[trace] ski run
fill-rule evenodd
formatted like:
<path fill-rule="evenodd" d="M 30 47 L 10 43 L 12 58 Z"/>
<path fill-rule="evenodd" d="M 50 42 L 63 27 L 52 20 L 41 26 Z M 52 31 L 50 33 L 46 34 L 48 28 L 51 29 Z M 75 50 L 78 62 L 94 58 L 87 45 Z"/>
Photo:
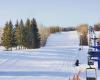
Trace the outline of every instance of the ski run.
<path fill-rule="evenodd" d="M 71 31 L 69 32 L 64 32 L 52 34 L 49 37 L 47 41 L 46 46 L 39 49 L 34 49 L 22 50 L 4 51 L 4 48 L 2 47 L 0 47 L 0 80 L 69 80 L 73 79 L 74 76 L 78 74 L 81 80 L 86 80 L 86 68 L 90 66 L 87 65 L 87 57 L 88 47 L 84 46 L 83 49 L 84 50 L 79 51 L 79 48 L 83 46 L 79 46 L 79 36 L 77 32 L 75 31 Z M 78 67 L 74 66 L 75 62 L 77 59 L 79 60 L 80 64 Z M 98 79 L 96 80 L 99 80 L 100 78 L 100 71 L 97 69 L 97 73 Z M 97 67 L 97 63 L 95 61 L 95 65 L 93 67 L 97 68 Z M 92 76 L 91 73 L 90 75 Z"/>

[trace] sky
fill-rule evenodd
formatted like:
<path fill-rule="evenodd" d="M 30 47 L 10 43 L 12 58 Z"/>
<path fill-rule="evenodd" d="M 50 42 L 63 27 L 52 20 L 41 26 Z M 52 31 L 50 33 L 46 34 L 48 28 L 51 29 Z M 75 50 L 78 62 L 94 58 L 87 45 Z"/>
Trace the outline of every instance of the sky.
<path fill-rule="evenodd" d="M 100 21 L 100 0 L 0 0 L 0 26 L 4 26 L 7 21 L 12 20 L 14 24 L 18 18 L 18 20 L 23 19 L 25 21 L 27 18 L 32 19 L 34 17 L 39 24 L 42 24 L 46 26 L 54 26 L 52 25 L 57 26 L 55 25 L 63 27 L 72 26 L 77 26 L 77 25 L 86 23 L 90 25 L 92 25 L 96 23 L 99 23 Z"/>

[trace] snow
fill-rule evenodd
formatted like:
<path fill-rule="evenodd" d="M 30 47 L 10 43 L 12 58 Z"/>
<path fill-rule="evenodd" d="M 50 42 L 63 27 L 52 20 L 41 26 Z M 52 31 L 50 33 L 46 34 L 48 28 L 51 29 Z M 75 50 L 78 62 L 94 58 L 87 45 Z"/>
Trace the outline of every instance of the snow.
<path fill-rule="evenodd" d="M 72 31 L 68 32 L 63 32 L 59 33 L 51 34 L 48 39 L 47 42 L 46 46 L 39 49 L 34 49 L 22 50 L 4 51 L 4 48 L 2 47 L 0 47 L 0 80 L 68 80 L 70 76 L 70 78 L 71 78 L 80 71 L 81 80 L 85 80 L 86 78 L 86 68 L 88 67 L 87 62 L 87 55 L 88 47 L 84 46 L 83 49 L 84 50 L 79 51 L 79 37 L 76 31 Z M 75 67 L 75 60 L 78 59 L 79 59 L 80 63 L 80 65 L 79 67 Z M 98 69 L 98 76 L 100 76 L 100 72 Z M 96 65 L 92 67 L 97 67 L 97 63 L 94 64 Z M 98 77 L 98 80 L 99 80 L 100 77 Z"/>

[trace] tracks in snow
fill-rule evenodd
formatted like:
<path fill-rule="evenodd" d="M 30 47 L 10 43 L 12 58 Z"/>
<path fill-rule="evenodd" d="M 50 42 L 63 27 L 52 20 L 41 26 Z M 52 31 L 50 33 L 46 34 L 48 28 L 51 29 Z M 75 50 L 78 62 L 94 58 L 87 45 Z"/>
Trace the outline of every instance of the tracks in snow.
<path fill-rule="evenodd" d="M 15 51 L 11 52 L 4 51 L 0 51 L 0 69 L 0 76 L 5 76 L 7 77 L 3 78 L 8 80 L 8 77 L 6 76 L 10 76 L 10 80 L 16 79 L 15 75 L 16 76 L 21 76 L 18 80 L 26 79 L 29 80 L 27 77 L 31 76 L 34 77 L 31 80 L 35 78 L 35 80 L 41 79 L 46 80 L 51 80 L 49 79 L 56 80 L 65 80 L 65 79 L 67 80 L 67 76 L 68 77 L 73 74 L 73 71 L 74 67 L 72 67 L 77 56 L 78 44 L 79 43 L 78 39 L 77 32 L 63 32 L 65 33 L 60 33 L 52 34 L 48 39 L 48 41 L 45 47 L 43 48 L 32 50 Z M 3 77 L 0 77 L 1 80 L 2 78 Z M 26 75 L 26 77 L 27 78 L 23 78 L 25 77 Z M 74 33 L 74 37 L 73 35 Z"/>

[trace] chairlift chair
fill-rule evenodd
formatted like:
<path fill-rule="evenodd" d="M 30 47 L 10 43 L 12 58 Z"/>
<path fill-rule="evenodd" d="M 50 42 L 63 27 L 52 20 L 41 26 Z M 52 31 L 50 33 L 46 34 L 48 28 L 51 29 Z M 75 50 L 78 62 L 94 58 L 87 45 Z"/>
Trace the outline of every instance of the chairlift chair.
<path fill-rule="evenodd" d="M 94 65 L 94 61 L 92 60 L 88 60 L 88 65 Z"/>
<path fill-rule="evenodd" d="M 95 68 L 86 68 L 86 80 L 97 80 L 97 73 Z M 89 70 L 94 70 L 94 76 L 93 77 L 89 76 L 88 77 Z"/>

